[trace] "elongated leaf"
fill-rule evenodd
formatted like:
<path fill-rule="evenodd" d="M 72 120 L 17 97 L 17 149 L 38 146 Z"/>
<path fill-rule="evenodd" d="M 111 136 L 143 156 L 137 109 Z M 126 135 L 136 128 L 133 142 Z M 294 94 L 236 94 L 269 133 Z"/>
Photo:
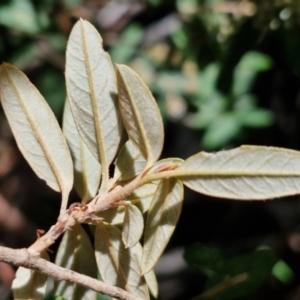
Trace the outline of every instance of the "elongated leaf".
<path fill-rule="evenodd" d="M 95 196 L 99 187 L 101 175 L 101 166 L 92 154 L 80 136 L 77 130 L 70 108 L 68 101 L 66 101 L 64 110 L 63 125 L 63 131 L 70 149 L 73 160 L 74 166 L 74 185 L 76 190 L 81 198 L 83 202 L 85 202 Z"/>
<path fill-rule="evenodd" d="M 141 260 L 141 253 L 139 244 L 133 247 L 125 249 L 122 239 L 121 232 L 114 226 L 101 223 L 97 227 L 95 235 L 95 240 L 96 260 L 101 276 L 106 283 L 123 288 L 129 292 L 144 299 L 149 299 L 149 292 L 144 278 L 141 274 L 141 268 L 140 264 Z"/>
<path fill-rule="evenodd" d="M 54 190 L 62 192 L 63 196 L 63 203 L 62 208 L 66 206 L 68 196 L 73 184 L 73 169 L 71 156 L 66 142 L 56 119 L 53 113 L 46 102 L 38 91 L 23 73 L 11 65 L 4 63 L 0 68 L 0 81 L 1 99 L 2 105 L 15 137 L 20 150 L 37 175 L 44 180 Z"/>
<path fill-rule="evenodd" d="M 182 184 L 178 179 L 164 179 L 159 184 L 150 206 L 147 218 L 144 239 L 144 251 L 142 261 L 142 269 L 144 274 L 150 271 L 154 266 L 163 252 L 174 230 L 180 215 L 182 206 L 183 196 L 183 188 Z"/>
<path fill-rule="evenodd" d="M 156 278 L 156 276 L 153 269 L 148 272 L 149 273 L 144 274 L 144 277 L 148 286 L 150 292 L 156 299 L 158 295 L 158 284 Z M 142 262 L 143 248 L 140 243 L 135 244 L 135 248 L 138 254 L 137 256 L 140 260 L 140 265 Z"/>
<path fill-rule="evenodd" d="M 158 294 L 158 285 L 157 281 L 156 276 L 153 269 L 152 270 L 145 274 L 144 276 L 149 289 L 151 294 L 155 297 L 153 298 L 157 298 Z"/>
<path fill-rule="evenodd" d="M 65 233 L 59 247 L 56 258 L 55 263 L 67 269 L 75 271 L 79 273 L 84 274 L 93 278 L 97 278 L 97 271 L 93 248 L 89 238 L 83 228 L 78 223 L 70 230 Z M 75 300 L 79 299 L 84 300 L 90 300 L 97 299 L 97 293 L 94 291 L 67 281 L 55 281 L 54 294 L 62 296 L 66 299 L 71 300 Z"/>
<path fill-rule="evenodd" d="M 125 246 L 125 248 L 132 247 L 138 243 L 142 235 L 144 227 L 144 221 L 143 216 L 140 210 L 136 206 L 132 205 L 128 205 L 126 208 L 125 212 L 123 228 L 122 234 L 122 238 Z"/>
<path fill-rule="evenodd" d="M 151 93 L 148 88 L 133 70 L 126 66 L 122 65 L 117 65 L 117 76 L 119 92 L 119 101 L 121 114 L 129 137 L 139 149 L 144 157 L 147 159 L 149 166 L 159 158 L 163 147 L 164 135 L 162 119 L 156 103 Z"/>
<path fill-rule="evenodd" d="M 105 192 L 108 188 L 108 168 L 116 153 L 120 140 L 120 124 L 116 102 L 117 98 L 117 90 L 115 73 L 109 55 L 103 49 L 102 44 L 102 40 L 96 29 L 88 21 L 79 20 L 74 26 L 69 38 L 66 56 L 66 80 L 68 97 L 77 128 L 81 136 L 95 157 L 102 164 L 102 190 Z"/>
<path fill-rule="evenodd" d="M 130 179 L 136 176 L 144 170 L 146 166 L 146 161 L 144 157 L 143 157 L 138 149 L 133 143 L 131 140 L 128 140 L 123 147 L 120 152 L 117 158 L 115 166 L 114 181 L 125 181 Z"/>
<path fill-rule="evenodd" d="M 36 271 L 21 267 L 19 267 L 16 273 L 16 277 L 13 282 L 12 286 L 13 294 L 15 300 L 32 300 L 30 299 L 39 300 L 43 300 L 46 288 L 47 275 L 42 274 Z M 49 255 L 44 251 L 41 256 L 41 257 L 49 261 Z"/>
<path fill-rule="evenodd" d="M 99 213 L 98 214 L 99 217 L 103 218 L 104 221 L 113 225 L 115 225 L 123 223 L 124 219 L 125 211 L 125 206 L 120 206 L 112 208 L 104 211 L 102 211 Z"/>
<path fill-rule="evenodd" d="M 153 182 L 144 185 L 134 190 L 134 192 L 126 197 L 125 200 L 129 201 L 133 204 L 140 208 L 140 209 L 143 213 L 147 211 L 148 211 L 149 208 L 151 204 L 152 199 L 154 196 L 156 189 L 157 191 L 158 182 Z"/>
<path fill-rule="evenodd" d="M 216 197 L 246 200 L 250 199 L 252 200 L 267 199 L 300 193 L 300 152 L 281 148 L 257 146 L 243 146 L 236 149 L 214 153 L 209 153 L 201 152 L 189 158 L 176 170 L 174 170 L 174 175 L 181 179 L 186 186 L 198 192 Z"/>
<path fill-rule="evenodd" d="M 142 213 L 146 212 L 149 208 L 151 203 L 151 201 L 157 188 L 157 183 L 148 183 L 138 188 L 131 194 L 125 198 L 125 201 L 129 201 L 133 204 L 134 204 L 140 209 Z M 105 222 L 115 225 L 122 223 L 124 222 L 125 206 L 121 206 L 116 208 L 111 208 L 105 211 L 99 212 L 98 216 L 103 218 Z"/>

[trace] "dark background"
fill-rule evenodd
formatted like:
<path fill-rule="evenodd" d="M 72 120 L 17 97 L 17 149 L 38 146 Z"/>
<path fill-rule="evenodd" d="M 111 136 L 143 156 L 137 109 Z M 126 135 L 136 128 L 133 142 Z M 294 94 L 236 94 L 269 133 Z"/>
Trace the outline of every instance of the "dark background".
<path fill-rule="evenodd" d="M 10 62 L 24 71 L 38 88 L 51 106 L 60 122 L 65 97 L 64 68 L 66 41 L 73 25 L 79 17 L 89 20 L 98 28 L 103 38 L 105 49 L 109 51 L 115 63 L 125 63 L 135 69 L 151 88 L 161 109 L 165 126 L 165 146 L 162 156 L 186 158 L 199 151 L 214 151 L 236 147 L 242 144 L 268 145 L 300 150 L 300 108 L 299 87 L 300 65 L 300 1 L 268 0 L 239 1 L 219 0 L 154 0 L 148 1 L 120 0 L 116 1 L 46 0 L 0 0 L 0 60 Z M 269 245 L 279 258 L 289 266 L 294 278 L 284 283 L 271 275 L 261 287 L 242 299 L 300 299 L 300 204 L 298 196 L 264 202 L 232 201 L 211 198 L 186 190 L 185 201 L 181 218 L 164 256 L 157 266 L 157 273 L 160 284 L 161 299 L 187 299 L 200 293 L 206 278 L 183 261 L 182 254 L 186 246 L 196 243 L 213 246 L 223 250 L 230 257 L 251 252 L 261 245 Z M 48 229 L 58 215 L 60 195 L 52 191 L 35 175 L 19 153 L 2 110 L 0 110 L 0 241 L 2 245 L 13 247 L 27 247 L 36 239 L 36 229 Z M 14 269 L 4 264 L 0 266 L 1 289 L 0 300 L 8 297 Z M 78 200 L 74 191 L 70 200 Z"/>

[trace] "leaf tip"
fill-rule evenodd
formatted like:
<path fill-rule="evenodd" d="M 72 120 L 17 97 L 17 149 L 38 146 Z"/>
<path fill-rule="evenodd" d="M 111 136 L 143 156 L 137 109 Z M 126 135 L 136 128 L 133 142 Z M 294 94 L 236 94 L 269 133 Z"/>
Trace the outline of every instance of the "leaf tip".
<path fill-rule="evenodd" d="M 8 69 L 16 69 L 16 67 L 15 67 L 9 63 L 5 62 L 3 62 L 0 66 L 0 70 L 2 70 L 6 71 Z"/>

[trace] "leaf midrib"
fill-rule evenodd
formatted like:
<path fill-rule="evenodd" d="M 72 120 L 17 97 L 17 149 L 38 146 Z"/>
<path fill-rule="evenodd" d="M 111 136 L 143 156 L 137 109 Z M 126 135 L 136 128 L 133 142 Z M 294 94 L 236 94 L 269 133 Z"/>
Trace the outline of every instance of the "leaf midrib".
<path fill-rule="evenodd" d="M 135 120 L 136 120 L 135 124 L 142 136 L 142 140 L 146 151 L 146 156 L 148 164 L 151 163 L 151 159 L 152 159 L 151 155 L 151 151 L 149 151 L 150 146 L 148 142 L 148 140 L 145 129 L 143 125 L 143 121 L 140 114 L 138 113 L 139 111 L 135 104 L 135 101 L 132 100 L 133 98 L 131 91 L 128 88 L 126 79 L 123 76 L 122 71 L 121 73 L 119 68 L 119 73 L 122 79 L 123 85 L 125 90 L 128 95 L 128 99 L 131 105 L 133 114 L 135 116 Z"/>
<path fill-rule="evenodd" d="M 108 179 L 108 167 L 105 154 L 105 150 L 103 146 L 102 140 L 102 136 L 100 120 L 100 115 L 99 115 L 97 99 L 94 86 L 94 82 L 92 73 L 91 69 L 90 58 L 87 47 L 86 37 L 84 25 L 84 21 L 80 19 L 81 35 L 83 41 L 83 45 L 84 63 L 86 68 L 87 76 L 90 92 L 89 91 L 93 112 L 93 121 L 96 136 L 97 150 L 102 168 L 102 177 L 103 177 L 101 185 L 104 191 L 107 185 Z"/>
<path fill-rule="evenodd" d="M 25 115 L 30 125 L 35 137 L 40 145 L 42 149 L 45 154 L 45 157 L 48 162 L 53 173 L 56 179 L 61 191 L 63 192 L 63 186 L 62 182 L 63 182 L 62 178 L 58 169 L 48 150 L 46 145 L 43 140 L 42 136 L 35 125 L 35 123 L 26 107 L 24 103 L 24 101 L 14 83 L 14 82 L 6 68 L 5 64 L 3 64 L 3 67 L 6 74 L 6 76 L 15 94 L 22 109 L 25 113 Z"/>
<path fill-rule="evenodd" d="M 106 226 L 103 224 L 98 224 L 99 228 L 101 231 L 101 238 L 103 238 L 104 243 L 105 243 L 108 250 L 117 274 L 120 276 L 120 279 L 124 287 L 127 289 L 127 283 L 126 276 L 123 271 L 122 264 L 119 263 L 118 255 L 115 255 L 116 251 L 116 250 L 111 242 Z M 122 238 L 121 241 L 122 243 Z"/>

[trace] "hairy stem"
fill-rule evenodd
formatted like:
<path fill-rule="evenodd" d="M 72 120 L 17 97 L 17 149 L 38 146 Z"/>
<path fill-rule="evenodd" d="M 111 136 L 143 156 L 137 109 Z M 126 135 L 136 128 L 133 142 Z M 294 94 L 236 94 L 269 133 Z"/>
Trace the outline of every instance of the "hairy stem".
<path fill-rule="evenodd" d="M 116 299 L 123 300 L 142 300 L 144 299 L 135 296 L 117 287 L 112 286 L 95 279 L 79 273 L 69 270 L 65 269 L 37 256 L 32 254 L 25 249 L 13 249 L 5 247 L 0 246 L 0 261 L 27 268 L 31 269 L 50 276 L 58 280 L 64 280 L 72 282 L 83 286 L 95 291 L 109 296 Z"/>

